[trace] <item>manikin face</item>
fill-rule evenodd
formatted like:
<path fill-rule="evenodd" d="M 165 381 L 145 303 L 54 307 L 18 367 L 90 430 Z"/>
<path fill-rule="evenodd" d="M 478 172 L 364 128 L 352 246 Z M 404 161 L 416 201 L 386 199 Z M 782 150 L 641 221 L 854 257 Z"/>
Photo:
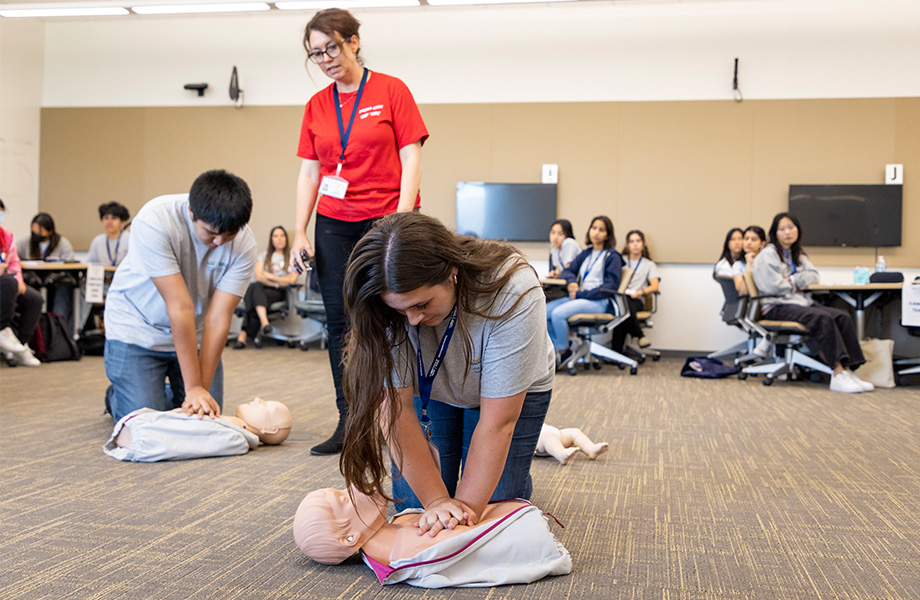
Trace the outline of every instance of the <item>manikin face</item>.
<path fill-rule="evenodd" d="M 456 301 L 456 287 L 453 280 L 458 270 L 454 268 L 451 275 L 446 282 L 430 286 L 424 286 L 405 293 L 396 293 L 386 292 L 381 294 L 381 298 L 386 305 L 396 310 L 407 317 L 411 325 L 423 324 L 430 326 L 434 326 L 440 323 L 449 316 Z"/>
<path fill-rule="evenodd" d="M 274 249 L 278 251 L 283 251 L 287 244 L 287 237 L 284 231 L 280 228 L 273 231 L 271 237 L 272 244 Z"/>
<path fill-rule="evenodd" d="M 562 244 L 566 237 L 562 227 L 559 223 L 552 226 L 549 237 L 550 242 L 552 246 L 558 249 L 561 248 Z"/>
<path fill-rule="evenodd" d="M 798 230 L 792 220 L 784 216 L 780 221 L 777 228 L 777 239 L 783 248 L 788 249 L 797 241 L 799 234 Z"/>
<path fill-rule="evenodd" d="M 754 231 L 747 231 L 743 237 L 743 250 L 745 254 L 752 253 L 756 255 L 765 244 L 765 241 L 760 238 Z"/>
<path fill-rule="evenodd" d="M 627 241 L 627 245 L 630 255 L 635 256 L 641 255 L 644 248 L 644 243 L 640 234 L 632 233 Z"/>
<path fill-rule="evenodd" d="M 196 236 L 210 249 L 214 249 L 232 240 L 236 237 L 237 233 L 231 234 L 218 232 L 216 228 L 200 220 L 196 220 L 190 209 L 189 213 L 191 216 Z"/>
<path fill-rule="evenodd" d="M 360 68 L 357 62 L 356 55 L 359 45 L 357 38 L 353 37 L 347 42 L 336 32 L 333 38 L 320 31 L 312 30 L 309 36 L 309 44 L 311 49 L 318 50 L 334 51 L 336 45 L 340 45 L 341 51 L 335 58 L 330 58 L 327 54 L 323 54 L 317 64 L 326 75 L 337 82 L 344 79 L 348 73 Z"/>
<path fill-rule="evenodd" d="M 238 407 L 236 416 L 241 419 L 247 424 L 247 428 L 257 434 L 262 442 L 268 444 L 279 444 L 285 440 L 290 432 L 292 419 L 289 409 L 282 403 L 275 401 L 265 401 L 260 398 L 255 399 Z"/>
<path fill-rule="evenodd" d="M 739 231 L 735 231 L 732 235 L 728 243 L 729 250 L 733 256 L 741 253 L 743 245 L 743 234 Z"/>
<path fill-rule="evenodd" d="M 297 544 L 304 553 L 315 561 L 325 564 L 338 564 L 361 548 L 385 523 L 386 502 L 381 499 L 375 500 L 371 497 L 355 491 L 353 503 L 347 491 L 327 488 L 312 492 L 304 498 L 297 510 L 294 521 L 294 537 Z"/>
<path fill-rule="evenodd" d="M 120 233 L 124 224 L 123 220 L 113 215 L 107 214 L 102 217 L 102 224 L 107 235 L 114 237 Z"/>
<path fill-rule="evenodd" d="M 589 230 L 589 237 L 594 247 L 599 248 L 603 247 L 604 244 L 608 238 L 608 232 L 603 221 L 599 220 L 593 221 Z"/>

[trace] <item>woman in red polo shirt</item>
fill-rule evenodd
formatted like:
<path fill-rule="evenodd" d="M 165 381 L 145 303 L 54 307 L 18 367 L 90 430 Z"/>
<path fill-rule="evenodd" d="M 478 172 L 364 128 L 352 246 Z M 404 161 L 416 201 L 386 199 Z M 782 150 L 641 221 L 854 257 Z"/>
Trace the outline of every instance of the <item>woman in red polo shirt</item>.
<path fill-rule="evenodd" d="M 334 82 L 310 98 L 305 108 L 298 154 L 303 160 L 298 178 L 296 221 L 291 261 L 303 266 L 302 251 L 310 258 L 314 257 L 327 318 L 329 356 L 334 380 L 339 421 L 333 436 L 310 450 L 314 454 L 334 454 L 341 452 L 347 407 L 341 385 L 342 373 L 341 358 L 346 318 L 342 293 L 345 267 L 352 249 L 376 219 L 395 212 L 415 210 L 420 203 L 421 146 L 429 135 L 411 93 L 403 82 L 393 77 L 366 69 L 360 57 L 359 21 L 344 9 L 328 9 L 316 13 L 305 28 L 303 43 L 309 58 Z M 306 228 L 316 207 L 315 252 L 306 235 Z"/>

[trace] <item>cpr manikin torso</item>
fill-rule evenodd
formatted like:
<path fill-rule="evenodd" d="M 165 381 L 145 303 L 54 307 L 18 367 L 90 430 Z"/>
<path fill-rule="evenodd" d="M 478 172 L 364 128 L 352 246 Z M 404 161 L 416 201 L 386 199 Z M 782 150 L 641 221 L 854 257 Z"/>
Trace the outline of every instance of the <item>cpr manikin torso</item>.
<path fill-rule="evenodd" d="M 459 525 L 451 530 L 442 530 L 434 537 L 420 534 L 416 525 L 420 511 L 406 511 L 396 516 L 388 523 L 384 521 L 385 503 L 355 492 L 352 499 L 346 491 L 326 489 L 309 494 L 298 508 L 294 524 L 295 541 L 304 553 L 315 561 L 327 564 L 338 564 L 359 550 L 363 552 L 365 563 L 374 570 L 381 584 L 404 582 L 421 587 L 484 587 L 504 584 L 533 582 L 545 576 L 568 574 L 572 568 L 568 553 L 549 531 L 546 520 L 541 511 L 526 501 L 507 501 L 488 505 L 475 526 Z"/>
<path fill-rule="evenodd" d="M 235 417 L 226 415 L 215 419 L 185 415 L 180 409 L 164 412 L 147 409 L 140 409 L 125 416 L 117 423 L 110 438 L 102 448 L 107 454 L 124 461 L 149 462 L 244 454 L 262 444 L 281 444 L 290 433 L 291 421 L 290 412 L 284 404 L 274 401 L 267 401 L 257 398 L 239 406 Z"/>

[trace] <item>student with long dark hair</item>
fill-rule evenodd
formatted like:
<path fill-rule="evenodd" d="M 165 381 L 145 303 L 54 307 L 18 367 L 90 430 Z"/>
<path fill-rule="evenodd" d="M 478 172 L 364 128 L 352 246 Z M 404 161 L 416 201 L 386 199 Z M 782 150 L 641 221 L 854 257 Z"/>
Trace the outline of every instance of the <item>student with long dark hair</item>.
<path fill-rule="evenodd" d="M 865 362 L 851 316 L 843 310 L 815 305 L 806 288 L 819 280 L 819 274 L 803 250 L 801 225 L 794 215 L 784 212 L 774 217 L 769 233 L 770 244 L 754 258 L 753 278 L 760 294 L 769 296 L 763 299 L 763 313 L 771 319 L 799 322 L 806 327 L 820 350 L 821 360 L 833 369 L 830 390 L 839 392 L 857 393 L 874 389 L 872 385 L 859 379 L 852 370 Z"/>
<path fill-rule="evenodd" d="M 552 224 L 549 236 L 551 245 L 550 252 L 548 278 L 558 278 L 562 272 L 581 251 L 579 244 L 575 239 L 571 222 L 566 219 L 558 219 Z"/>
<path fill-rule="evenodd" d="M 640 229 L 628 231 L 623 251 L 626 265 L 633 272 L 626 287 L 627 305 L 630 315 L 624 324 L 614 330 L 612 346 L 615 351 L 622 352 L 627 333 L 634 338 L 640 347 L 650 347 L 650 342 L 644 335 L 635 314 L 645 309 L 645 301 L 647 296 L 658 291 L 660 279 L 657 266 L 651 258 L 644 234 Z"/>
<path fill-rule="evenodd" d="M 19 241 L 18 246 L 19 257 L 23 260 L 41 260 L 55 262 L 75 260 L 75 253 L 71 242 L 56 231 L 55 223 L 50 214 L 42 212 L 35 215 L 31 223 L 31 238 Z M 69 274 L 62 272 L 54 272 L 28 281 L 32 286 L 45 288 L 51 311 L 66 318 L 68 325 L 72 325 L 73 314 L 73 291 L 77 284 L 76 280 Z"/>
<path fill-rule="evenodd" d="M 420 507 L 419 530 L 431 534 L 461 524 L 475 524 L 490 499 L 529 498 L 532 488 L 530 466 L 550 400 L 554 379 L 553 349 L 546 331 L 544 293 L 534 270 L 515 248 L 505 243 L 457 235 L 435 219 L 416 212 L 390 214 L 377 222 L 355 247 L 345 273 L 344 297 L 351 325 L 346 344 L 343 385 L 349 408 L 344 446 L 339 465 L 347 483 L 365 495 L 383 494 L 383 481 L 387 474 L 384 445 L 388 445 L 397 510 Z"/>
<path fill-rule="evenodd" d="M 729 230 L 724 242 L 722 252 L 720 258 L 714 266 L 713 277 L 729 277 L 734 279 L 736 288 L 740 293 L 743 288 L 743 273 L 745 265 L 743 245 L 744 233 L 742 229 L 736 227 Z"/>
<path fill-rule="evenodd" d="M 615 248 L 616 241 L 613 223 L 607 216 L 598 216 L 592 219 L 585 241 L 588 247 L 572 260 L 559 276 L 567 282 L 567 296 L 546 302 L 547 327 L 556 352 L 556 365 L 560 366 L 571 357 L 573 350 L 570 346 L 568 318 L 576 314 L 597 314 L 609 311 L 609 301 L 615 295 L 620 283 L 623 260 Z"/>

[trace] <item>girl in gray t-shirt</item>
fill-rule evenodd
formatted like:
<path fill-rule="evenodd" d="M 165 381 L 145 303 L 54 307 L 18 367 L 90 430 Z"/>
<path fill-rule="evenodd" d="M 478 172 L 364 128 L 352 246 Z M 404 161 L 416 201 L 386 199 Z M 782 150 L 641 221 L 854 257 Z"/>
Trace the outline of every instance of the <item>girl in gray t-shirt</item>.
<path fill-rule="evenodd" d="M 626 334 L 636 339 L 640 347 L 646 347 L 651 344 L 644 335 L 640 325 L 635 316 L 637 312 L 645 310 L 646 297 L 658 291 L 660 278 L 657 266 L 651 258 L 643 232 L 639 230 L 632 230 L 627 235 L 623 253 L 627 267 L 633 271 L 626 289 L 627 300 L 630 316 L 625 323 L 614 331 L 612 346 L 614 350 L 622 352 Z"/>

